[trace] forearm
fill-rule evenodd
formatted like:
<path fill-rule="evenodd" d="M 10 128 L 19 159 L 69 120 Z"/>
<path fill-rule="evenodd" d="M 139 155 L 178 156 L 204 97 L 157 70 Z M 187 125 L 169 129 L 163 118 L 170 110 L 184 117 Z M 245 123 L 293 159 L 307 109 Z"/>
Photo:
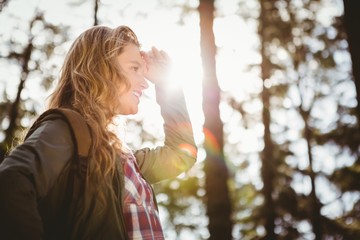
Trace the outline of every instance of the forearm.
<path fill-rule="evenodd" d="M 181 90 L 175 90 L 171 92 L 166 92 L 166 88 L 163 86 L 156 86 L 157 97 L 157 101 L 161 108 L 161 112 L 164 122 L 165 141 L 163 146 L 152 149 L 145 148 L 135 152 L 135 156 L 145 177 L 152 183 L 165 179 L 174 177 L 187 170 L 194 164 L 196 160 L 197 148 L 194 140 L 192 127 L 186 107 L 184 96 Z"/>
<path fill-rule="evenodd" d="M 192 154 L 196 154 L 196 145 L 194 139 L 192 126 L 186 106 L 184 95 L 181 89 L 177 89 L 167 90 L 167 85 L 156 85 L 156 97 L 157 101 L 161 108 L 161 114 L 164 120 L 165 141 L 165 145 L 167 146 L 176 148 L 181 147 L 188 146 L 188 150 L 192 149 Z"/>

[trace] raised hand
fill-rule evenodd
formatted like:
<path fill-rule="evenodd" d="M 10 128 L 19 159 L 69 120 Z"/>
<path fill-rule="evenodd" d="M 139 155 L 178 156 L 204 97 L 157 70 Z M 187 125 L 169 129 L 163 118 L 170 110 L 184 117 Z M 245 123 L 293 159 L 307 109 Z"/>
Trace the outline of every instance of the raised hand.
<path fill-rule="evenodd" d="M 164 82 L 167 78 L 170 72 L 171 64 L 171 62 L 170 58 L 166 52 L 162 50 L 159 51 L 157 48 L 154 47 L 153 46 L 151 50 L 147 52 L 141 51 L 141 54 L 145 62 L 146 66 L 146 70 L 144 75 L 147 79 L 155 84 L 162 82 Z"/>

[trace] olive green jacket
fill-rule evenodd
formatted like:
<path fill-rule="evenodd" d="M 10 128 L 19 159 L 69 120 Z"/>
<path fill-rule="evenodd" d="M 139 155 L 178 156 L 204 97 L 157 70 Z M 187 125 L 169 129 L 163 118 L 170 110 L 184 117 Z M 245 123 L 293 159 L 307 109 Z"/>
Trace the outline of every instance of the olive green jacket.
<path fill-rule="evenodd" d="M 0 166 L 0 239 L 7 239 L 114 239 L 127 239 L 122 210 L 122 201 L 117 200 L 122 198 L 124 176 L 120 166 L 113 180 L 114 191 L 116 196 L 107 189 L 103 190 L 106 196 L 107 205 L 102 207 L 98 203 L 90 186 L 81 186 L 85 191 L 81 193 L 81 198 L 73 194 L 79 181 L 74 180 L 77 176 L 71 171 L 74 167 L 74 146 L 69 127 L 64 120 L 59 119 L 43 122 L 24 143 L 18 146 L 8 155 Z M 142 174 L 149 183 L 154 183 L 168 178 L 172 178 L 189 169 L 196 162 L 196 147 L 193 136 L 192 128 L 186 108 L 182 92 L 173 92 L 169 93 L 157 86 L 157 101 L 161 108 L 161 114 L 164 120 L 164 126 L 165 138 L 164 145 L 154 149 L 144 148 L 134 152 Z M 94 215 L 95 210 L 102 209 L 100 213 Z"/>

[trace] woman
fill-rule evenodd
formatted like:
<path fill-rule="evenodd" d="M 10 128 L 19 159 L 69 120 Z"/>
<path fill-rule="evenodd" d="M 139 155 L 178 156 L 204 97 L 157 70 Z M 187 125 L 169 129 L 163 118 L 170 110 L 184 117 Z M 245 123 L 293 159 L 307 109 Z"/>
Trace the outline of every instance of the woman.
<path fill-rule="evenodd" d="M 194 142 L 192 128 L 181 91 L 168 93 L 165 80 L 169 65 L 169 58 L 166 53 L 155 48 L 148 52 L 140 51 L 140 45 L 136 36 L 130 28 L 123 26 L 114 29 L 98 26 L 85 31 L 75 40 L 66 57 L 61 72 L 59 82 L 50 99 L 49 108 L 66 108 L 74 110 L 81 114 L 91 129 L 92 142 L 84 188 L 76 199 L 69 198 L 69 193 L 73 191 L 75 183 L 71 174 L 74 156 L 74 146 L 68 125 L 61 119 L 45 121 L 21 144 L 8 155 L 0 166 L 0 234 L 7 239 L 163 239 L 164 235 L 159 219 L 156 201 L 150 184 L 173 177 L 190 168 L 196 160 L 196 146 Z M 137 113 L 141 95 L 148 86 L 147 79 L 155 84 L 156 96 L 164 122 L 165 140 L 164 145 L 153 149 L 146 148 L 131 152 L 111 129 L 113 119 L 117 116 Z"/>

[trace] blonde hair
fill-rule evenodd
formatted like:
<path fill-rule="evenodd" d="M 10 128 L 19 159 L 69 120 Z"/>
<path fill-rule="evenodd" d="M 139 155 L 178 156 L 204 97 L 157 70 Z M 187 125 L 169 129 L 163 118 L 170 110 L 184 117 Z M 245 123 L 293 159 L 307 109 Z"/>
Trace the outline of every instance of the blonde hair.
<path fill-rule="evenodd" d="M 121 54 L 125 46 L 131 43 L 140 47 L 137 37 L 133 31 L 127 26 L 120 26 L 113 29 L 102 26 L 97 26 L 89 29 L 82 33 L 73 43 L 66 57 L 60 73 L 58 85 L 49 100 L 49 108 L 64 107 L 74 109 L 84 117 L 91 129 L 93 145 L 89 160 L 87 183 L 95 189 L 106 187 L 112 190 L 112 183 L 113 175 L 116 169 L 116 155 L 121 152 L 122 144 L 116 135 L 108 128 L 117 112 L 119 91 L 125 90 L 129 88 L 129 83 L 122 73 L 121 68 L 116 61 L 116 57 Z M 105 197 L 100 191 L 96 193 L 104 205 L 105 203 Z"/>

